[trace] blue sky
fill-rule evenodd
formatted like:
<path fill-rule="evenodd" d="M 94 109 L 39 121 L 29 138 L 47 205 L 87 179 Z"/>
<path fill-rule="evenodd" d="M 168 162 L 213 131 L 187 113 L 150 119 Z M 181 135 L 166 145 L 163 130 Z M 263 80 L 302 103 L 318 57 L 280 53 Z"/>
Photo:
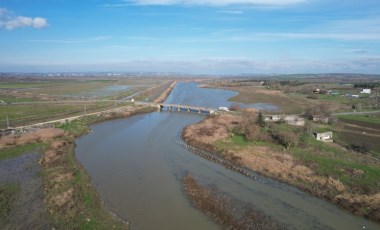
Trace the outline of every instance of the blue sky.
<path fill-rule="evenodd" d="M 204 0 L 89 0 L 85 1 L 63 0 L 0 0 L 0 72 L 108 71 L 137 71 L 182 72 L 196 74 L 267 73 L 318 73 L 335 72 L 380 73 L 380 0 L 372 0 Z"/>

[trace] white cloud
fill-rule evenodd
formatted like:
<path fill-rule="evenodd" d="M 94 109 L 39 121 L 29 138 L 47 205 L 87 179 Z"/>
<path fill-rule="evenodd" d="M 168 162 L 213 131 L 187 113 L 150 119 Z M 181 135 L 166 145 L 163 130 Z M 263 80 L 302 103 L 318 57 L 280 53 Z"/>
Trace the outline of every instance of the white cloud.
<path fill-rule="evenodd" d="M 32 17 L 18 16 L 4 8 L 0 8 L 0 28 L 4 28 L 10 30 L 23 27 L 43 28 L 48 26 L 48 24 L 47 19 L 40 17 Z"/>
<path fill-rule="evenodd" d="M 273 6 L 282 6 L 300 3 L 308 1 L 309 0 L 125 0 L 124 2 L 137 5 L 201 5 L 216 6 L 239 5 L 252 5 Z M 121 6 L 124 4 L 119 4 L 117 5 Z"/>

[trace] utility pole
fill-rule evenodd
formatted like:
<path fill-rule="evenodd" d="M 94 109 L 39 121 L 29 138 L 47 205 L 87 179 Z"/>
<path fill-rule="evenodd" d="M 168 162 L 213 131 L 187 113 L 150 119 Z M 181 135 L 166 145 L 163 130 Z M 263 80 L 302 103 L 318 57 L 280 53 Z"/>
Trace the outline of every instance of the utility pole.
<path fill-rule="evenodd" d="M 6 118 L 7 126 L 7 128 L 11 127 L 9 125 L 9 118 L 7 114 Z"/>

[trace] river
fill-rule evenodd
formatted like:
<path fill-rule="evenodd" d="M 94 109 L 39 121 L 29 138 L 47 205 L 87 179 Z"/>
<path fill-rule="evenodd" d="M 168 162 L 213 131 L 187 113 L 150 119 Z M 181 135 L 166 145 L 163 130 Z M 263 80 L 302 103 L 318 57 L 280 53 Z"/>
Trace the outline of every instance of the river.
<path fill-rule="evenodd" d="M 199 211 L 192 207 L 183 190 L 181 178 L 190 171 L 202 184 L 213 185 L 219 190 L 239 200 L 253 204 L 259 210 L 291 229 L 363 229 L 379 229 L 380 225 L 360 217 L 355 216 L 323 200 L 315 198 L 296 189 L 278 182 L 261 177 L 259 181 L 250 179 L 191 153 L 176 143 L 180 138 L 181 132 L 184 127 L 202 120 L 205 115 L 183 112 L 156 112 L 137 116 L 130 118 L 110 121 L 92 126 L 92 132 L 82 137 L 77 140 L 76 156 L 89 174 L 107 206 L 121 217 L 129 221 L 132 229 L 216 229 L 220 228 Z M 166 103 L 184 104 L 210 107 L 229 106 L 228 98 L 235 96 L 236 92 L 221 90 L 198 88 L 195 83 L 179 83 L 168 98 Z M 258 108 L 275 109 L 275 106 L 266 104 L 253 104 Z"/>

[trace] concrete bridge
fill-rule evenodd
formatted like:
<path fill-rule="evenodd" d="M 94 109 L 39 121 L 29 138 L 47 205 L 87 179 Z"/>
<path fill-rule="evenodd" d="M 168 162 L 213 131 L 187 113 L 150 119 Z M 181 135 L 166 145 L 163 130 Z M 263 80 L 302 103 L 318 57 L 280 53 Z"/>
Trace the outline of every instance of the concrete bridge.
<path fill-rule="evenodd" d="M 211 114 L 215 113 L 216 109 L 204 107 L 200 107 L 187 105 L 171 104 L 167 104 L 159 103 L 161 104 L 157 104 L 157 106 L 160 110 L 177 111 L 192 112 L 206 114 Z"/>

